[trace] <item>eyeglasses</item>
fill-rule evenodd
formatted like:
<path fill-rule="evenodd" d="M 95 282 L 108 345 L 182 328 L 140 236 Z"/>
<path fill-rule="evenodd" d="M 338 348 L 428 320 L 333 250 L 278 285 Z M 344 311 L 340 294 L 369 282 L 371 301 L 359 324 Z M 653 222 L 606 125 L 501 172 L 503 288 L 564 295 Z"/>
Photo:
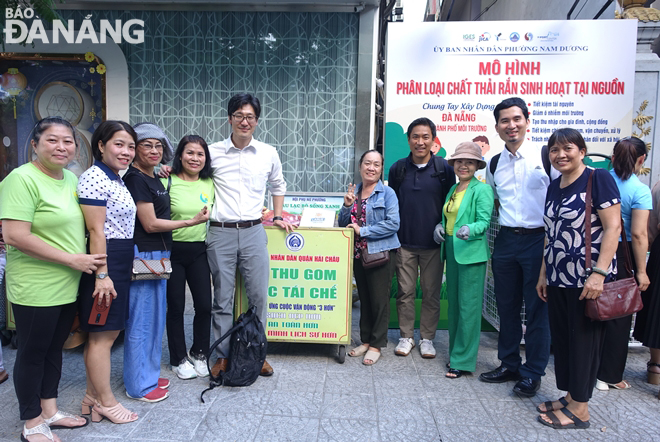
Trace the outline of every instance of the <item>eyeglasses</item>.
<path fill-rule="evenodd" d="M 235 122 L 239 123 L 246 119 L 249 124 L 254 124 L 257 120 L 256 116 L 251 114 L 245 115 L 238 113 L 234 114 L 231 114 Z"/>
<path fill-rule="evenodd" d="M 451 213 L 454 207 L 453 208 L 456 198 L 456 192 L 454 192 L 450 198 L 449 203 L 447 206 L 447 212 L 450 213 Z"/>
<path fill-rule="evenodd" d="M 163 150 L 163 146 L 164 145 L 160 144 L 153 145 L 149 143 L 142 143 L 138 144 L 138 148 L 139 147 L 146 151 L 150 151 L 154 149 L 155 149 L 160 152 L 164 151 Z"/>

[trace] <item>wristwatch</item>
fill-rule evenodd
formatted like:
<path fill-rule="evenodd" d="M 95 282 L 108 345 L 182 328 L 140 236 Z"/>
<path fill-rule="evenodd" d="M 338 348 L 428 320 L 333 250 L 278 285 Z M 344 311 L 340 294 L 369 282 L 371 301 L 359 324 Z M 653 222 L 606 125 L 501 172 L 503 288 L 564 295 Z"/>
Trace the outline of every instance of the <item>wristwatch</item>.
<path fill-rule="evenodd" d="M 281 216 L 274 216 L 273 219 L 273 221 L 282 220 L 283 220 L 283 217 Z"/>
<path fill-rule="evenodd" d="M 96 274 L 96 278 L 99 279 L 105 279 L 108 275 L 107 273 L 103 272 Z"/>

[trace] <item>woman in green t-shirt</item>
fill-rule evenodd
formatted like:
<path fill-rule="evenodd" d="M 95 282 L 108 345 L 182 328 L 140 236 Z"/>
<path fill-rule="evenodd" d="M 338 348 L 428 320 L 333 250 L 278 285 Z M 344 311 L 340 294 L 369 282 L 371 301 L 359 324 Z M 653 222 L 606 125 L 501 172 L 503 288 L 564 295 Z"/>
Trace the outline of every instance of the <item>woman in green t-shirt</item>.
<path fill-rule="evenodd" d="M 205 245 L 207 227 L 205 223 L 194 226 L 174 230 L 171 259 L 172 265 L 172 273 L 167 285 L 167 320 L 166 325 L 172 370 L 181 379 L 209 376 L 206 358 L 210 345 L 211 298 L 212 296 L 210 274 Z M 214 200 L 214 192 L 209 149 L 204 139 L 196 135 L 184 136 L 180 142 L 175 153 L 170 177 L 162 180 L 170 195 L 171 220 L 189 220 L 205 206 L 210 210 Z M 193 324 L 193 342 L 188 354 L 186 347 L 183 317 L 185 306 L 186 280 L 191 290 L 195 312 Z"/>
<path fill-rule="evenodd" d="M 79 206 L 76 193 L 77 177 L 65 168 L 75 157 L 77 143 L 73 128 L 69 122 L 59 117 L 49 117 L 38 122 L 33 131 L 31 145 L 36 159 L 13 170 L 0 184 L 0 217 L 2 221 L 4 238 L 8 248 L 6 274 L 8 299 L 13 305 L 18 342 L 18 347 L 13 374 L 21 421 L 26 420 L 22 434 L 23 441 L 40 435 L 56 441 L 60 439 L 51 433 L 51 428 L 75 428 L 87 425 L 87 419 L 58 410 L 56 401 L 62 368 L 62 349 L 76 314 L 78 287 L 82 271 L 91 274 L 106 262 L 105 254 L 85 254 L 85 231 L 83 215 Z"/>

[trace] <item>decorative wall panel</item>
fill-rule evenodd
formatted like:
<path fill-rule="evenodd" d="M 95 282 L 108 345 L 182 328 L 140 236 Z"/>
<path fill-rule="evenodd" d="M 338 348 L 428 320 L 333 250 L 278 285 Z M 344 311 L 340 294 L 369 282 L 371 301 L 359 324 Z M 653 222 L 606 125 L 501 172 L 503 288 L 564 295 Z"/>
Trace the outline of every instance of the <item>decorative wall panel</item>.
<path fill-rule="evenodd" d="M 260 13 L 121 11 L 60 11 L 65 18 L 74 18 L 77 24 L 90 13 L 93 21 L 137 18 L 145 21 L 145 43 L 136 45 L 121 43 L 129 68 L 131 123 L 150 121 L 162 126 L 175 144 L 185 134 L 198 133 L 210 143 L 226 138 L 230 132 L 226 109 L 228 98 L 237 92 L 253 92 L 261 99 L 263 109 L 255 137 L 277 147 L 282 161 L 285 178 L 291 190 L 314 192 L 342 192 L 353 177 L 358 37 L 358 15 L 346 13 Z"/>

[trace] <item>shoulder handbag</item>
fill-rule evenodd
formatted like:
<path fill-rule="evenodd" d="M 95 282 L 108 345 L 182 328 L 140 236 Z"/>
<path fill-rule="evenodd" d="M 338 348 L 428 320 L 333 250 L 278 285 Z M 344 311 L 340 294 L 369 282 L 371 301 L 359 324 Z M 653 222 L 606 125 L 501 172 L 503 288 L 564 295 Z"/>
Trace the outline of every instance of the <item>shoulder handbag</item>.
<path fill-rule="evenodd" d="M 170 279 L 172 268 L 170 259 L 165 257 L 158 260 L 148 260 L 135 256 L 133 262 L 131 279 L 132 281 L 139 280 L 151 280 Z M 161 238 L 166 251 L 168 250 L 161 232 Z"/>
<path fill-rule="evenodd" d="M 363 268 L 372 268 L 379 267 L 388 263 L 389 261 L 389 250 L 382 251 L 374 253 L 369 253 L 368 249 L 366 248 L 361 250 L 361 260 Z M 362 228 L 362 209 L 361 188 L 357 195 L 357 224 Z"/>
<path fill-rule="evenodd" d="M 585 305 L 585 315 L 594 320 L 603 321 L 625 317 L 634 314 L 642 309 L 641 293 L 634 276 L 606 283 L 602 293 L 597 299 L 587 299 Z M 591 258 L 591 209 L 592 201 L 591 197 L 592 181 L 594 171 L 592 170 L 588 180 L 585 201 L 586 206 L 585 219 L 585 235 L 586 265 L 588 270 L 592 267 Z M 625 256 L 625 267 L 628 274 L 633 276 L 632 263 L 628 246 L 626 233 L 621 219 L 621 234 Z"/>

